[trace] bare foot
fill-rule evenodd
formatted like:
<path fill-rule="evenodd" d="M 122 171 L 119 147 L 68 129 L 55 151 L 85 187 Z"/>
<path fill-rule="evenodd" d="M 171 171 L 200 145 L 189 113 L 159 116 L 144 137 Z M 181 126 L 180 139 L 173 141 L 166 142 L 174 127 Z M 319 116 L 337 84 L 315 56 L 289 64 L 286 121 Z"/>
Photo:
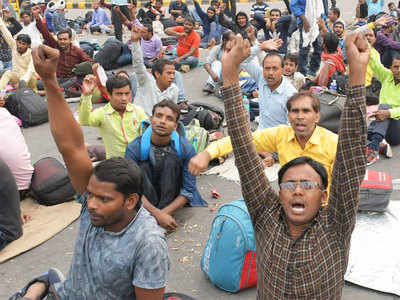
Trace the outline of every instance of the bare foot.
<path fill-rule="evenodd" d="M 32 219 L 32 217 L 30 215 L 26 214 L 21 211 L 21 221 L 23 225 Z"/>

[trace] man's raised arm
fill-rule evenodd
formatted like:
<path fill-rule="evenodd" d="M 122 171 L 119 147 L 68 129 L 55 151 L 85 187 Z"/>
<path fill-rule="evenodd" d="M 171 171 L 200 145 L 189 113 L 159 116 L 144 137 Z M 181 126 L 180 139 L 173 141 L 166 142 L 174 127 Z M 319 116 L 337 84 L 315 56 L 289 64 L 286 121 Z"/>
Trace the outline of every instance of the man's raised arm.
<path fill-rule="evenodd" d="M 348 35 L 346 39 L 346 48 L 350 71 L 349 80 L 349 86 L 346 104 L 341 117 L 341 123 L 339 131 L 339 135 L 336 158 L 333 169 L 329 201 L 329 223 L 335 226 L 345 242 L 349 239 L 352 231 L 354 227 L 358 204 L 360 185 L 365 173 L 366 165 L 365 153 L 367 130 L 366 124 L 365 83 L 365 76 L 369 58 L 369 47 L 367 41 L 358 33 Z"/>
<path fill-rule="evenodd" d="M 235 159 L 236 165 L 238 169 L 241 181 L 242 193 L 250 213 L 253 223 L 256 224 L 261 214 L 273 204 L 278 201 L 278 197 L 272 189 L 264 172 L 264 164 L 258 155 L 254 145 L 250 127 L 250 122 L 248 113 L 243 103 L 238 79 L 239 70 L 241 62 L 250 55 L 250 45 L 248 40 L 244 40 L 240 35 L 236 35 L 234 43 L 234 46 L 230 52 L 224 54 L 222 59 L 223 81 L 222 95 L 223 97 L 229 134 L 231 138 Z"/>
<path fill-rule="evenodd" d="M 84 143 L 84 138 L 80 126 L 74 117 L 70 109 L 61 92 L 56 79 L 56 71 L 59 54 L 59 50 L 43 45 L 33 49 L 32 55 L 35 68 L 37 72 L 40 76 L 45 88 L 47 98 L 49 119 L 51 131 L 58 148 L 66 164 L 71 181 L 77 193 L 81 194 L 85 192 L 92 170 L 92 165 Z"/>

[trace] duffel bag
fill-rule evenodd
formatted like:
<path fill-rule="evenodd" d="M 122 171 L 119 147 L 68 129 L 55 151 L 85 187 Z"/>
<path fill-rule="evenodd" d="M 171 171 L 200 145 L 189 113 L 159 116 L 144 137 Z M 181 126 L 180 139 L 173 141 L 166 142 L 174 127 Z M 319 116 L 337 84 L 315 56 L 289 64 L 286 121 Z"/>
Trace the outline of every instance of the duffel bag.
<path fill-rule="evenodd" d="M 221 206 L 217 214 L 212 223 L 209 239 L 203 251 L 201 261 L 201 268 L 211 282 L 219 288 L 231 292 L 237 292 L 246 288 L 258 285 L 257 284 L 256 257 L 256 245 L 254 232 L 250 216 L 248 212 L 244 199 L 240 199 Z"/>
<path fill-rule="evenodd" d="M 193 119 L 186 127 L 185 125 L 185 136 L 188 141 L 192 144 L 197 153 L 199 153 L 204 150 L 207 146 L 209 142 L 209 136 L 207 130 L 201 127 L 199 122 L 197 119 Z"/>
<path fill-rule="evenodd" d="M 337 94 L 328 90 L 327 90 L 317 95 L 320 102 L 320 113 L 321 117 L 318 124 L 323 127 L 335 133 L 338 133 L 340 124 L 340 119 L 342 111 L 343 111 L 346 100 L 346 96 Z"/>
<path fill-rule="evenodd" d="M 389 203 L 392 190 L 392 181 L 391 177 L 389 173 L 380 171 L 366 170 L 366 173 L 364 179 L 361 184 L 360 193 L 360 197 L 358 209 L 360 211 L 368 211 L 381 212 L 385 211 Z"/>
<path fill-rule="evenodd" d="M 123 43 L 115 38 L 111 38 L 106 41 L 101 49 L 96 53 L 94 57 L 94 61 L 100 64 L 104 69 L 105 70 L 110 70 L 114 67 L 113 66 L 122 52 L 123 47 Z"/>
<path fill-rule="evenodd" d="M 54 158 L 50 157 L 46 157 L 38 161 L 34 165 L 34 171 L 31 183 L 31 193 L 33 198 L 37 200 L 40 204 L 49 206 L 58 204 L 72 200 L 76 194 L 69 177 L 67 170 L 61 162 Z"/>
<path fill-rule="evenodd" d="M 224 119 L 224 114 L 223 110 L 218 107 L 206 104 L 194 102 L 189 105 L 189 111 L 187 114 L 183 115 L 181 120 L 186 127 L 194 118 L 199 119 L 200 126 L 207 130 L 213 130 L 217 129 L 221 126 Z"/>

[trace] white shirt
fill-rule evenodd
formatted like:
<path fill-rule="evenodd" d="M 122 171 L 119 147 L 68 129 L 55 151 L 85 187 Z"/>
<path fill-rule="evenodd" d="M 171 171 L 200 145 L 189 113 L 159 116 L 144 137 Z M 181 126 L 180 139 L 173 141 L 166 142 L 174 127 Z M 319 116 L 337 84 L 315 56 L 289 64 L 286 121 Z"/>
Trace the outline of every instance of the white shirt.
<path fill-rule="evenodd" d="M 139 42 L 133 42 L 131 45 L 132 59 L 132 63 L 133 69 L 136 74 L 138 85 L 134 103 L 142 107 L 148 116 L 152 116 L 152 110 L 154 105 L 160 102 L 165 99 L 171 100 L 177 103 L 179 90 L 177 86 L 173 83 L 165 91 L 161 91 L 157 85 L 155 79 L 146 69 L 143 61 L 143 57 L 140 44 Z"/>
<path fill-rule="evenodd" d="M 17 36 L 20 34 L 26 34 L 30 36 L 31 40 L 31 48 L 33 48 L 42 44 L 42 38 L 40 33 L 36 26 L 36 21 L 32 21 L 28 26 L 26 26 L 23 24 L 22 23 L 23 28 L 19 33 L 18 31 Z"/>

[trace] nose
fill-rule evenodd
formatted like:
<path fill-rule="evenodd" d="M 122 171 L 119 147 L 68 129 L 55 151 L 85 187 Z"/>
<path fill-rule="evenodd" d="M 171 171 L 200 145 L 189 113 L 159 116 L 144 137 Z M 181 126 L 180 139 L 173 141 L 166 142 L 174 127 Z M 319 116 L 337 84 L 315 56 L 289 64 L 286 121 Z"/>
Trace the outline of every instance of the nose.
<path fill-rule="evenodd" d="M 94 211 L 95 213 L 98 207 L 98 202 L 96 197 L 95 196 L 91 196 L 87 198 L 87 206 L 89 210 L 90 211 Z"/>
<path fill-rule="evenodd" d="M 303 189 L 301 187 L 299 182 L 296 182 L 296 186 L 294 190 L 294 194 L 296 195 L 303 194 Z"/>

